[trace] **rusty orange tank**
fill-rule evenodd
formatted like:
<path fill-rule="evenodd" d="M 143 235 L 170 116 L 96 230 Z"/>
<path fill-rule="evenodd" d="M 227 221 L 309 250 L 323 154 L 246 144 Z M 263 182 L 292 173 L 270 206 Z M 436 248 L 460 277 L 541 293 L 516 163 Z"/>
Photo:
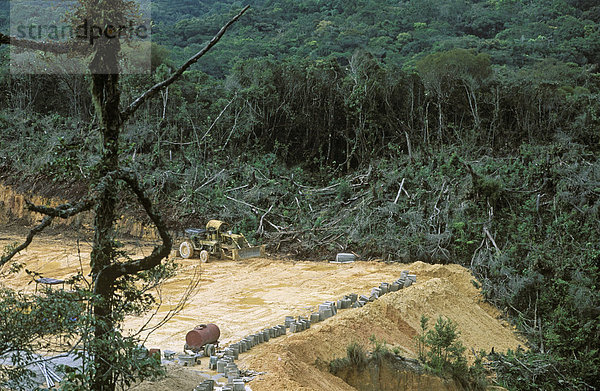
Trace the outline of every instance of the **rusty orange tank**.
<path fill-rule="evenodd" d="M 186 345 L 191 349 L 198 349 L 207 344 L 213 344 L 217 342 L 220 336 L 220 329 L 214 324 L 202 324 L 197 326 L 192 330 L 187 333 L 186 338 Z"/>

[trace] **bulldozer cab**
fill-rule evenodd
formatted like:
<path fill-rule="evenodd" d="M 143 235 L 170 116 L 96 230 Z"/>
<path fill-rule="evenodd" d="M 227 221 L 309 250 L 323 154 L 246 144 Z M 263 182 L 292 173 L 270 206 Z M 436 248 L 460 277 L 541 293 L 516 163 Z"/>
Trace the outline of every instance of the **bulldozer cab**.
<path fill-rule="evenodd" d="M 230 229 L 228 224 L 222 221 L 218 220 L 210 220 L 206 225 L 206 229 L 207 235 L 209 240 L 221 240 L 222 234 L 227 233 Z"/>

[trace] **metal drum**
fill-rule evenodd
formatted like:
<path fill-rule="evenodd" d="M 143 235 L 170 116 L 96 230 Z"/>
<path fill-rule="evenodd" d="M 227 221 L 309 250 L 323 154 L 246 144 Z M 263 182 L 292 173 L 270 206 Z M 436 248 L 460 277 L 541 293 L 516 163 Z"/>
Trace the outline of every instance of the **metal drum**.
<path fill-rule="evenodd" d="M 202 324 L 197 326 L 192 330 L 187 333 L 186 338 L 186 343 L 189 348 L 194 349 L 198 349 L 207 344 L 211 344 L 217 342 L 220 336 L 220 329 L 214 324 Z"/>

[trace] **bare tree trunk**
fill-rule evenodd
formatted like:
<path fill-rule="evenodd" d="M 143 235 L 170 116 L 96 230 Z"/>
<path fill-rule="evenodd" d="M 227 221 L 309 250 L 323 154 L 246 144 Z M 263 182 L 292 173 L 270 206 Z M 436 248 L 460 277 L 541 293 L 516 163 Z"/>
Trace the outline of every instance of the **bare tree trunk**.
<path fill-rule="evenodd" d="M 442 140 L 443 122 L 442 103 L 442 99 L 440 95 L 438 95 L 437 103 L 438 113 L 438 140 L 440 141 Z"/>
<path fill-rule="evenodd" d="M 463 82 L 463 86 L 465 89 L 466 94 L 472 116 L 473 116 L 474 126 L 476 130 L 479 130 L 481 122 L 478 110 L 478 106 L 477 99 L 474 88 L 470 88 L 466 82 Z"/>

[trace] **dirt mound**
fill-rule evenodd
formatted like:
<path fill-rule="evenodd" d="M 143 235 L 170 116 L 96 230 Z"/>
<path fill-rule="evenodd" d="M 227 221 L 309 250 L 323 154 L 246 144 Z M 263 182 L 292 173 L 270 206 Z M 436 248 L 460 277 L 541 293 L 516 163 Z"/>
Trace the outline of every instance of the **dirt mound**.
<path fill-rule="evenodd" d="M 399 348 L 404 355 L 416 357 L 414 338 L 420 328 L 420 318 L 422 314 L 433 319 L 443 315 L 456 322 L 461 333 L 461 340 L 469 349 L 490 351 L 493 346 L 496 351 L 504 351 L 522 344 L 509 326 L 498 318 L 499 314 L 487 305 L 482 305 L 480 292 L 471 283 L 472 275 L 465 269 L 456 265 L 428 265 L 421 262 L 404 266 L 417 274 L 418 283 L 401 291 L 390 293 L 362 308 L 343 311 L 336 316 L 313 326 L 308 330 L 260 347 L 250 356 L 243 359 L 242 363 L 265 374 L 251 384 L 253 390 L 283 389 L 288 390 L 353 390 L 350 386 L 327 371 L 327 363 L 336 358 L 345 356 L 346 347 L 353 342 L 358 342 L 367 350 L 374 348 L 368 338 L 374 336 L 379 341 L 384 340 L 391 346 Z"/>
<path fill-rule="evenodd" d="M 143 391 L 171 390 L 176 391 L 189 391 L 194 390 L 194 388 L 206 378 L 194 371 L 192 371 L 178 365 L 169 365 L 167 368 L 167 377 L 154 381 L 146 381 L 127 388 L 128 390 Z"/>

